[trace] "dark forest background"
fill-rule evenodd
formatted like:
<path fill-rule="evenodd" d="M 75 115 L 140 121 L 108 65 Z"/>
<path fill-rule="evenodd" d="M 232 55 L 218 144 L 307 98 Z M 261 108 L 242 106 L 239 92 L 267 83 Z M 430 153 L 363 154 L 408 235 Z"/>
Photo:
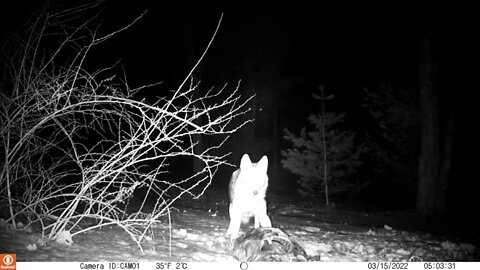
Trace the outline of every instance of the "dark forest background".
<path fill-rule="evenodd" d="M 179 85 L 202 54 L 223 12 L 223 20 L 219 32 L 205 58 L 192 76 L 201 82 L 201 91 L 241 81 L 242 96 L 256 95 L 250 104 L 252 123 L 233 135 L 225 151 L 233 152 L 228 161 L 237 164 L 244 153 L 249 153 L 255 163 L 263 154 L 269 157 L 270 194 L 302 202 L 302 196 L 291 191 L 298 187 L 298 176 L 282 166 L 281 152 L 293 146 L 284 137 L 286 128 L 297 135 L 304 126 L 308 130 L 316 129 L 308 122 L 308 116 L 321 114 L 322 108 L 312 95 L 321 87 L 335 98 L 325 103 L 327 112 L 346 113 L 341 129 L 355 132 L 357 146 L 369 141 L 360 159 L 363 163 L 350 178 L 357 188 L 347 189 L 332 198 L 334 202 L 355 204 L 359 201 L 374 209 L 413 209 L 435 221 L 448 222 L 453 230 L 475 232 L 478 227 L 479 183 L 474 173 L 475 117 L 473 102 L 477 88 L 474 83 L 474 38 L 478 31 L 473 29 L 473 20 L 467 8 L 426 6 L 344 6 L 275 4 L 262 6 L 248 3 L 211 5 L 187 4 L 172 6 L 141 1 L 126 3 L 107 1 L 103 4 L 101 31 L 107 33 L 132 20 L 147 9 L 147 14 L 133 27 L 94 50 L 85 66 L 94 69 L 120 60 L 132 86 L 162 81 L 161 87 L 143 92 L 138 98 L 154 99 Z M 3 40 L 7 40 L 41 4 L 18 1 L 8 6 L 2 4 L 0 20 Z M 226 187 L 233 168 L 225 167 L 217 175 L 211 188 L 222 190 Z M 188 170 L 196 170 L 197 163 L 176 164 Z M 369 102 L 367 92 L 377 95 L 378 99 Z M 208 138 L 199 138 L 205 146 L 209 144 Z M 389 111 L 392 106 L 401 109 Z M 322 199 L 316 206 L 323 206 Z"/>

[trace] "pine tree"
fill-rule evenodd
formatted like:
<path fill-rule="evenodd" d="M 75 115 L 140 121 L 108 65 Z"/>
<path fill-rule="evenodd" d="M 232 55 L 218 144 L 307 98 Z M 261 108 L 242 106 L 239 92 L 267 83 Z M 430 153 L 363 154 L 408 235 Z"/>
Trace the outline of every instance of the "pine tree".
<path fill-rule="evenodd" d="M 389 86 L 385 86 L 378 89 L 377 91 L 365 89 L 363 106 L 371 116 L 376 127 L 372 129 L 368 132 L 370 139 L 368 142 L 370 151 L 366 154 L 371 162 L 371 167 L 373 175 L 381 181 L 389 181 L 391 187 L 402 187 L 406 191 L 413 192 L 416 175 L 418 150 L 419 146 L 419 119 L 418 104 L 413 95 L 404 90 L 398 89 L 394 89 Z"/>
<path fill-rule="evenodd" d="M 322 112 L 318 114 L 311 114 L 308 118 L 308 123 L 314 128 L 310 131 L 307 131 L 307 127 L 303 127 L 298 136 L 286 129 L 284 139 L 291 142 L 294 146 L 281 152 L 283 158 L 281 162 L 284 168 L 301 177 L 298 179 L 299 193 L 303 198 L 317 201 L 321 199 L 325 200 L 327 207 L 329 204 L 329 194 L 342 189 L 348 185 L 347 181 L 361 164 L 359 160 L 360 152 L 361 147 L 356 147 L 354 142 L 355 136 L 355 132 L 347 130 L 343 125 L 345 113 L 325 112 L 325 106 L 324 101 L 333 99 L 333 95 L 325 97 L 323 87 L 319 87 L 320 95 L 313 94 L 313 97 L 321 103 Z"/>

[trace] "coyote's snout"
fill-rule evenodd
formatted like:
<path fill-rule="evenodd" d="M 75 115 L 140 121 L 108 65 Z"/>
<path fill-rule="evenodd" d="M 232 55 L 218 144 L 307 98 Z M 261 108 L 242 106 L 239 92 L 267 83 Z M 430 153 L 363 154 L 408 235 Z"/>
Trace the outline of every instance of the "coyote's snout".
<path fill-rule="evenodd" d="M 241 160 L 240 167 L 232 175 L 229 187 L 230 203 L 229 209 L 230 223 L 226 234 L 233 240 L 237 237 L 241 223 L 246 223 L 250 221 L 251 217 L 254 217 L 254 224 L 255 228 L 262 227 L 271 227 L 271 221 L 267 214 L 266 202 L 265 198 L 268 185 L 268 177 L 267 173 L 268 163 L 268 158 L 264 155 L 258 163 L 252 163 L 248 154 L 244 154 Z"/>

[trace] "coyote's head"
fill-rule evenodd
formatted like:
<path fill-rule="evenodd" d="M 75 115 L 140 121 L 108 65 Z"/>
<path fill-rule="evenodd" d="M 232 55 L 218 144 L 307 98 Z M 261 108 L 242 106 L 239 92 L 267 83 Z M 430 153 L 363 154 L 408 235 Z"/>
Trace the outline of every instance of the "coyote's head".
<path fill-rule="evenodd" d="M 268 159 L 266 155 L 262 157 L 259 162 L 255 163 L 252 162 L 247 154 L 244 154 L 241 160 L 239 172 L 237 182 L 236 189 L 245 195 L 247 195 L 261 198 L 265 198 L 265 195 L 268 184 L 268 177 L 267 173 L 268 165 Z"/>

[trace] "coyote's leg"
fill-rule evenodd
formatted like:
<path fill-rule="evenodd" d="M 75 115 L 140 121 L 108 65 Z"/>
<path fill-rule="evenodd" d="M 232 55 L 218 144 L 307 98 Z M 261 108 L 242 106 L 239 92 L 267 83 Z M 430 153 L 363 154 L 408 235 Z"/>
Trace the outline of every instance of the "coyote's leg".
<path fill-rule="evenodd" d="M 264 227 L 271 227 L 271 221 L 267 214 L 266 201 L 264 201 L 260 203 L 258 207 L 258 210 L 255 216 L 255 228 Z"/>
<path fill-rule="evenodd" d="M 242 216 L 242 213 L 235 204 L 231 203 L 230 204 L 229 211 L 230 217 L 230 221 L 229 226 L 226 233 L 227 236 L 230 235 L 231 240 L 235 239 L 238 235 L 240 228 Z"/>

